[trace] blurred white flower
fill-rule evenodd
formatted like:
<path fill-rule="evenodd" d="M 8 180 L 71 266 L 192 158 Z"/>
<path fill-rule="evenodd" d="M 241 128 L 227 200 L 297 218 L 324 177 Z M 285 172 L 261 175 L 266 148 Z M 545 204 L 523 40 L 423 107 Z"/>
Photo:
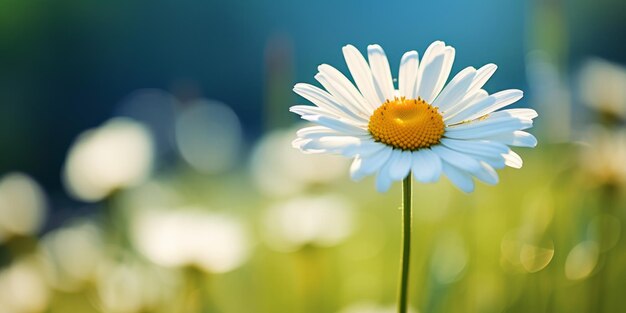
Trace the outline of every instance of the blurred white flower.
<path fill-rule="evenodd" d="M 99 201 L 116 189 L 132 186 L 142 182 L 149 174 L 153 164 L 153 145 L 151 135 L 148 129 L 142 124 L 127 118 L 113 118 L 98 128 L 85 131 L 75 141 L 68 154 L 64 170 L 64 183 L 67 189 L 74 197 L 86 201 Z"/>
<path fill-rule="evenodd" d="M 265 238 L 269 246 L 280 251 L 293 251 L 305 245 L 330 246 L 337 245 L 353 233 L 354 211 L 351 203 L 346 198 L 336 195 L 323 195 L 321 196 L 303 196 L 275 205 L 266 211 L 263 221 L 263 229 Z"/>
<path fill-rule="evenodd" d="M 50 298 L 50 292 L 46 285 L 36 261 L 29 259 L 22 259 L 12 264 L 7 268 L 0 270 L 0 312 L 21 313 L 32 313 L 43 312 L 47 309 Z"/>
<path fill-rule="evenodd" d="M 241 153 L 242 138 L 243 138 L 241 126 L 238 118 L 234 111 L 226 105 L 219 102 L 202 99 L 193 101 L 181 112 L 177 118 L 175 127 L 176 141 L 179 150 L 184 160 L 196 170 L 206 173 L 218 173 L 229 169 L 235 165 Z"/>
<path fill-rule="evenodd" d="M 105 254 L 103 240 L 101 231 L 92 222 L 78 222 L 73 225 L 57 229 L 48 233 L 42 238 L 40 251 L 46 263 L 46 276 L 49 284 L 58 289 L 66 291 L 75 291 L 83 287 L 86 282 L 93 280 L 96 274 L 96 270 L 98 265 Z"/>
<path fill-rule="evenodd" d="M 626 118 L 626 67 L 600 59 L 590 59 L 582 68 L 579 76 L 581 97 L 585 104 L 603 113 L 614 115 L 623 119 Z"/>
<path fill-rule="evenodd" d="M 626 130 L 623 129 L 615 131 L 610 131 L 601 127 L 592 127 L 586 131 L 584 141 L 588 146 L 582 147 L 581 152 L 580 159 L 583 171 L 589 175 L 592 183 L 615 185 L 626 185 Z"/>
<path fill-rule="evenodd" d="M 8 173 L 0 179 L 0 243 L 6 240 L 13 235 L 32 235 L 37 233 L 41 227 L 45 219 L 47 207 L 45 195 L 41 187 L 32 179 L 28 176 L 20 173 Z"/>
<path fill-rule="evenodd" d="M 132 233 L 133 241 L 138 250 L 157 265 L 172 267 L 195 265 L 211 273 L 221 273 L 230 271 L 240 266 L 248 257 L 250 245 L 247 231 L 239 220 L 225 215 L 214 213 L 208 213 L 198 208 L 185 208 L 174 211 L 146 211 L 138 214 L 134 219 Z"/>
<path fill-rule="evenodd" d="M 293 134 L 301 125 L 295 128 L 274 131 L 264 136 L 255 146 L 251 158 L 251 168 L 253 179 L 259 189 L 266 194 L 274 196 L 282 196 L 294 194 L 300 192 L 308 185 L 329 183 L 343 176 L 348 167 L 348 161 L 338 156 L 332 155 L 323 155 L 303 154 L 290 146 L 293 139 Z M 308 166 L 302 166 L 305 162 Z"/>
<path fill-rule="evenodd" d="M 151 311 L 161 306 L 170 302 L 177 284 L 177 277 L 160 269 L 136 262 L 137 261 L 116 262 L 108 261 L 102 263 L 98 270 L 97 293 L 100 304 L 105 312 L 114 313 L 130 313 Z"/>

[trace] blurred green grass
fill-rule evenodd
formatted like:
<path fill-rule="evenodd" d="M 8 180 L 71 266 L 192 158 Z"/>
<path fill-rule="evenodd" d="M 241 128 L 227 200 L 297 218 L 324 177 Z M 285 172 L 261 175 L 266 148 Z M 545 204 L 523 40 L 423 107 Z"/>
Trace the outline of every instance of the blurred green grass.
<path fill-rule="evenodd" d="M 356 303 L 373 303 L 392 307 L 395 302 L 400 248 L 400 185 L 385 194 L 375 193 L 372 178 L 356 184 L 344 178 L 327 184 L 312 184 L 299 194 L 278 198 L 264 196 L 251 182 L 245 169 L 209 179 L 184 169 L 156 177 L 146 185 L 117 192 L 100 208 L 114 220 L 104 225 L 97 215 L 91 219 L 103 233 L 102 262 L 131 267 L 137 276 L 135 280 L 122 276 L 113 286 L 120 288 L 113 303 L 102 305 L 102 281 L 115 275 L 100 267 L 99 274 L 89 278 L 78 288 L 68 292 L 51 287 L 46 312 L 337 312 Z M 411 306 L 418 312 L 587 312 L 595 310 L 601 300 L 607 312 L 618 312 L 624 308 L 621 296 L 625 287 L 625 248 L 620 230 L 618 242 L 606 252 L 601 250 L 596 261 L 582 252 L 582 260 L 571 260 L 572 249 L 583 241 L 597 242 L 602 229 L 589 224 L 600 214 L 612 214 L 623 223 L 623 193 L 608 197 L 598 186 L 588 185 L 576 159 L 578 146 L 571 144 L 542 144 L 536 149 L 519 149 L 526 163 L 522 170 L 506 169 L 500 172 L 501 182 L 496 186 L 479 185 L 475 193 L 466 196 L 443 179 L 438 184 L 414 184 L 414 227 L 413 254 L 410 283 Z M 178 267 L 161 267 L 148 260 L 128 239 L 138 207 L 157 202 L 175 207 L 184 204 L 205 208 L 206 213 L 227 212 L 237 217 L 249 230 L 251 253 L 242 265 L 226 273 L 215 273 L 194 265 Z M 290 198 L 323 196 L 329 194 L 340 195 L 352 203 L 354 220 L 351 235 L 327 246 L 303 242 L 288 251 L 276 250 L 268 239 L 263 220 L 269 208 Z M 146 193 L 146 186 L 156 184 L 168 193 L 176 195 L 176 200 L 163 200 L 164 195 Z M 38 260 L 42 258 L 36 250 L 11 256 L 15 260 L 28 258 Z M 125 308 L 124 302 L 137 302 Z M 615 206 L 612 212 L 607 211 L 608 205 Z M 155 292 L 161 296 L 148 295 Z"/>

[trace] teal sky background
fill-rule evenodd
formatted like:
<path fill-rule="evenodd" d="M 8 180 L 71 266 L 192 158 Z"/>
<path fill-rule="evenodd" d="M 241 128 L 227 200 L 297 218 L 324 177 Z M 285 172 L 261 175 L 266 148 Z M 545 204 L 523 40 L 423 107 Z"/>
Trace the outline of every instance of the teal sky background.
<path fill-rule="evenodd" d="M 300 101 L 290 90 L 294 82 L 313 82 L 317 65 L 325 62 L 345 71 L 341 47 L 349 43 L 364 51 L 369 43 L 380 43 L 386 51 L 395 75 L 401 55 L 408 50 L 423 52 L 431 41 L 442 40 L 456 48 L 457 52 L 453 73 L 467 66 L 477 67 L 489 62 L 499 64 L 499 70 L 486 87 L 491 92 L 506 88 L 527 89 L 524 60 L 527 53 L 537 47 L 532 31 L 549 25 L 538 24 L 537 12 L 555 7 L 568 30 L 562 39 L 568 51 L 566 62 L 573 68 L 588 55 L 599 55 L 616 62 L 625 62 L 624 43 L 618 37 L 624 33 L 626 23 L 618 12 L 624 12 L 624 2 L 615 0 L 589 1 L 528 1 L 506 0 L 464 1 L 286 1 L 195 1 L 191 0 L 119 1 L 28 1 L 2 0 L 0 4 L 0 149 L 0 172 L 19 170 L 29 173 L 51 190 L 60 190 L 59 174 L 66 152 L 76 135 L 85 129 L 97 126 L 117 112 L 118 104 L 133 91 L 143 88 L 157 88 L 171 91 L 182 82 L 191 82 L 199 95 L 231 105 L 243 122 L 246 137 L 250 142 L 262 134 L 262 115 L 268 66 L 265 62 L 268 40 L 277 36 L 286 41 L 291 68 L 284 91 L 293 102 Z"/>

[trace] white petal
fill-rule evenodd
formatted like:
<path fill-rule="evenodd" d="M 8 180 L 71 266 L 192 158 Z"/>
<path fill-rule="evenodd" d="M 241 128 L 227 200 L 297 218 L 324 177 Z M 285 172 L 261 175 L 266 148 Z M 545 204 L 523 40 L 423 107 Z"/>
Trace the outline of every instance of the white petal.
<path fill-rule="evenodd" d="M 453 106 L 462 100 L 465 96 L 471 85 L 476 74 L 476 70 L 472 67 L 467 67 L 456 75 L 452 80 L 437 97 L 433 103 L 433 106 L 438 107 L 440 111 L 445 111 Z"/>
<path fill-rule="evenodd" d="M 408 51 L 403 55 L 400 63 L 398 83 L 400 96 L 404 96 L 408 99 L 413 99 L 417 98 L 415 85 L 416 83 L 417 75 L 419 64 L 419 57 L 417 51 Z"/>
<path fill-rule="evenodd" d="M 370 139 L 368 140 L 361 140 L 361 142 L 359 146 L 358 147 L 358 151 L 356 151 L 356 154 L 362 157 L 367 157 L 379 152 L 389 147 L 385 145 L 374 141 Z"/>
<path fill-rule="evenodd" d="M 317 153 L 324 153 L 339 154 L 350 157 L 355 155 L 357 150 L 361 143 L 361 140 L 357 138 L 348 136 L 334 136 L 330 137 L 324 137 L 307 141 L 299 144 L 299 148 L 304 152 Z"/>
<path fill-rule="evenodd" d="M 433 98 L 435 85 L 438 83 L 438 79 L 441 73 L 441 68 L 443 65 L 444 59 L 444 55 L 442 54 L 436 57 L 430 62 L 425 64 L 425 62 L 423 59 L 420 68 L 424 70 L 421 72 L 420 81 L 420 85 L 418 90 L 416 94 L 427 102 Z"/>
<path fill-rule="evenodd" d="M 495 112 L 488 114 L 492 117 L 495 117 L 503 115 L 516 117 L 518 118 L 527 119 L 531 119 L 531 120 L 537 117 L 538 115 L 536 111 L 532 109 L 528 108 L 514 108 L 516 109 L 511 109 L 503 110 Z"/>
<path fill-rule="evenodd" d="M 393 182 L 389 175 L 386 171 L 380 170 L 376 177 L 376 188 L 378 192 L 385 192 L 389 190 Z"/>
<path fill-rule="evenodd" d="M 477 71 L 476 75 L 470 88 L 470 90 L 477 90 L 483 87 L 487 81 L 488 81 L 495 72 L 497 70 L 497 66 L 494 64 L 490 63 L 485 65 L 479 69 Z"/>
<path fill-rule="evenodd" d="M 475 173 L 474 174 L 475 177 L 480 180 L 486 183 L 487 184 L 494 185 L 498 183 L 499 182 L 499 178 L 497 173 L 491 166 L 484 162 L 480 162 L 481 166 L 481 170 Z"/>
<path fill-rule="evenodd" d="M 518 101 L 523 97 L 523 91 L 515 89 L 508 89 L 510 90 L 505 90 L 495 93 L 491 95 L 497 99 L 496 103 L 492 106 L 485 109 L 481 112 L 476 113 L 476 117 L 491 113 L 502 108 Z"/>
<path fill-rule="evenodd" d="M 305 153 L 323 153 L 340 154 L 349 157 L 353 157 L 357 155 L 367 156 L 375 153 L 381 150 L 385 146 L 370 139 L 366 139 L 349 136 L 339 136 L 335 135 L 331 136 L 319 136 L 316 134 L 305 137 L 299 137 L 293 140 L 291 144 L 294 148 L 298 149 Z"/>
<path fill-rule="evenodd" d="M 356 122 L 368 123 L 368 119 L 361 116 L 347 107 L 338 103 L 331 94 L 315 86 L 303 83 L 298 83 L 293 88 L 294 92 L 321 108 L 323 108 L 338 115 Z"/>
<path fill-rule="evenodd" d="M 327 136 L 340 136 L 344 134 L 332 129 L 322 126 L 312 126 L 306 127 L 300 129 L 296 132 L 297 136 L 309 139 L 317 138 Z"/>
<path fill-rule="evenodd" d="M 496 98 L 491 95 L 484 97 L 481 95 L 486 95 L 486 91 L 485 93 L 480 92 L 478 96 L 476 96 L 475 100 L 463 107 L 458 110 L 455 114 L 449 113 L 443 120 L 449 125 L 460 123 L 471 120 L 468 118 L 473 115 L 477 112 L 481 111 L 485 108 L 490 106 L 496 103 Z"/>
<path fill-rule="evenodd" d="M 505 160 L 503 155 L 495 155 L 491 156 L 479 155 L 472 153 L 466 153 L 470 156 L 474 158 L 480 162 L 483 162 L 496 169 L 502 169 L 506 166 L 505 164 Z"/>
<path fill-rule="evenodd" d="M 467 173 L 451 165 L 444 161 L 442 164 L 442 169 L 450 181 L 462 191 L 468 193 L 472 192 L 474 189 L 474 183 L 471 176 Z"/>
<path fill-rule="evenodd" d="M 480 165 L 478 161 L 471 157 L 459 152 L 450 149 L 442 145 L 432 146 L 431 150 L 437 154 L 444 161 L 464 171 L 472 173 L 476 172 L 480 169 Z"/>
<path fill-rule="evenodd" d="M 477 70 L 470 87 L 467 91 L 465 96 L 459 101 L 446 109 L 444 114 L 445 120 L 447 120 L 455 115 L 460 112 L 469 107 L 475 102 L 484 98 L 488 96 L 487 92 L 481 89 L 491 76 L 492 76 L 498 67 L 494 64 L 487 64 Z"/>
<path fill-rule="evenodd" d="M 509 89 L 511 90 L 506 90 L 490 95 L 486 99 L 466 108 L 453 118 L 446 122 L 452 124 L 464 121 L 471 120 L 478 118 L 499 109 L 509 105 L 517 101 L 523 97 L 523 91 L 515 89 Z"/>
<path fill-rule="evenodd" d="M 454 119 L 454 117 L 467 108 L 472 106 L 488 97 L 488 93 L 483 89 L 479 89 L 465 96 L 464 99 L 458 102 L 443 112 L 441 112 L 446 123 L 451 124 L 449 121 Z"/>
<path fill-rule="evenodd" d="M 455 52 L 454 48 L 447 46 L 442 42 L 434 42 L 425 52 L 418 71 L 417 88 L 417 95 L 427 102 L 432 103 L 439 93 L 445 84 L 449 75 L 454 59 Z"/>
<path fill-rule="evenodd" d="M 444 87 L 448 79 L 454 62 L 455 56 L 455 49 L 449 46 L 444 49 L 445 57 L 444 63 L 442 67 L 442 71 L 437 85 L 434 90 L 434 95 L 431 101 L 433 101 L 437 97 Z"/>
<path fill-rule="evenodd" d="M 367 138 L 341 135 L 320 136 L 317 134 L 302 137 L 292 143 L 294 147 L 298 148 L 304 152 L 313 153 L 329 153 L 340 154 L 347 157 L 353 157 L 357 155 L 366 156 L 370 155 L 383 149 L 385 145 L 374 141 L 368 137 Z"/>
<path fill-rule="evenodd" d="M 496 141 L 504 144 L 509 145 L 523 147 L 535 147 L 537 144 L 537 140 L 532 134 L 522 131 L 512 131 L 514 132 L 504 133 L 500 134 L 483 138 L 483 139 Z"/>
<path fill-rule="evenodd" d="M 364 129 L 345 121 L 338 120 L 332 117 L 325 116 L 321 115 L 302 115 L 301 118 L 318 124 L 335 130 L 343 133 L 347 135 L 358 135 L 356 136 L 367 134 L 367 130 Z"/>
<path fill-rule="evenodd" d="M 402 157 L 402 151 L 398 150 L 392 150 L 391 155 L 385 164 L 379 169 L 376 179 L 376 187 L 379 192 L 386 192 L 391 186 L 394 180 L 391 175 L 391 170 L 393 165 L 397 163 Z"/>
<path fill-rule="evenodd" d="M 367 175 L 363 174 L 362 175 L 363 165 L 363 158 L 360 156 L 356 156 L 351 164 L 350 169 L 350 174 L 351 178 L 355 181 L 359 181 L 360 180 Z"/>
<path fill-rule="evenodd" d="M 388 61 L 384 51 L 379 45 L 368 45 L 368 58 L 373 76 L 375 84 L 383 98 L 390 100 L 394 98 L 394 89 L 392 78 Z"/>
<path fill-rule="evenodd" d="M 510 150 L 506 145 L 500 143 L 488 141 L 480 140 L 461 140 L 446 138 L 442 138 L 441 143 L 445 146 L 452 149 L 462 153 L 472 153 L 477 155 L 492 156 L 499 156 L 506 153 Z"/>
<path fill-rule="evenodd" d="M 514 124 L 520 127 L 527 127 L 532 126 L 533 121 L 530 119 L 515 116 L 507 112 L 498 112 L 488 115 L 483 118 L 474 120 L 459 124 L 453 125 L 446 127 L 446 134 L 449 133 L 458 132 L 480 128 L 495 127 L 506 127 L 510 128 Z"/>
<path fill-rule="evenodd" d="M 386 147 L 385 145 L 374 141 L 369 138 L 367 139 L 359 139 L 359 142 L 354 145 L 346 146 L 342 154 L 349 157 L 353 157 L 358 155 L 364 157 L 368 156 L 380 151 Z"/>
<path fill-rule="evenodd" d="M 338 119 L 342 117 L 340 115 L 330 111 L 326 109 L 315 106 L 305 105 L 296 105 L 289 108 L 289 111 L 295 113 L 299 115 L 324 115 L 333 117 Z"/>
<path fill-rule="evenodd" d="M 413 157 L 412 167 L 412 171 L 415 178 L 417 180 L 424 183 L 429 183 L 438 181 L 441 174 L 442 169 L 441 160 L 436 154 L 429 149 L 421 149 L 412 153 Z"/>
<path fill-rule="evenodd" d="M 478 120 L 471 122 L 454 126 L 447 127 L 444 136 L 448 138 L 463 139 L 478 139 L 503 133 L 506 133 L 517 130 L 522 130 L 533 126 L 533 122 L 531 120 L 508 116 L 502 116 L 495 118 L 488 118 L 484 120 Z"/>
<path fill-rule="evenodd" d="M 347 45 L 342 48 L 344 57 L 352 76 L 358 88 L 369 104 L 372 111 L 385 102 L 385 99 L 380 97 L 376 91 L 374 84 L 371 70 L 367 62 L 358 49 L 351 45 Z"/>
<path fill-rule="evenodd" d="M 509 153 L 505 154 L 504 156 L 505 160 L 505 164 L 510 167 L 518 169 L 522 167 L 523 165 L 523 161 L 521 157 L 516 153 L 510 149 Z"/>
<path fill-rule="evenodd" d="M 378 171 L 387 161 L 391 155 L 392 149 L 389 147 L 385 147 L 385 148 L 369 156 L 358 156 L 353 163 L 350 170 L 351 172 L 351 178 L 354 180 L 359 180 Z M 357 159 L 361 160 L 355 165 Z"/>
<path fill-rule="evenodd" d="M 412 162 L 412 158 L 411 151 L 401 151 L 400 156 L 394 163 L 390 165 L 389 173 L 391 178 L 394 180 L 401 180 L 405 178 L 408 174 L 411 168 Z"/>
<path fill-rule="evenodd" d="M 318 67 L 319 73 L 315 75 L 315 79 L 319 81 L 327 91 L 335 97 L 340 104 L 346 106 L 360 116 L 366 119 L 369 118 L 370 112 L 369 106 L 363 97 L 349 80 L 340 72 L 330 65 L 323 64 Z"/>
<path fill-rule="evenodd" d="M 427 66 L 432 67 L 432 65 L 430 65 L 437 56 L 442 52 L 445 47 L 445 43 L 441 41 L 436 41 L 431 43 L 424 53 L 420 62 L 417 75 L 416 82 L 416 86 L 415 88 L 416 92 L 416 96 L 423 96 L 420 92 L 422 89 L 422 81 L 425 74 L 424 72 L 427 70 Z M 432 71 L 433 69 L 429 67 L 429 71 Z M 442 58 L 439 62 L 443 62 Z"/>
<path fill-rule="evenodd" d="M 474 141 L 472 140 L 459 140 L 447 138 L 442 138 L 441 143 L 447 147 L 465 154 L 475 159 L 486 163 L 495 168 L 503 168 L 505 165 L 505 161 L 503 155 L 507 153 L 510 150 L 506 145 L 496 142 L 481 140 Z"/>

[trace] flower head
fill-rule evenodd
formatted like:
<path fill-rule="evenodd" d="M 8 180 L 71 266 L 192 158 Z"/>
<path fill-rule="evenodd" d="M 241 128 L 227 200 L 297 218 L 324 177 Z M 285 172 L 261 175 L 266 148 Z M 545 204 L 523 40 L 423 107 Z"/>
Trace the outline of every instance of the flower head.
<path fill-rule="evenodd" d="M 77 199 L 87 201 L 100 201 L 119 188 L 125 188 L 137 185 L 145 180 L 151 172 L 154 155 L 153 140 L 149 129 L 143 124 L 127 118 L 114 118 L 97 128 L 87 130 L 78 137 L 69 151 L 64 168 L 64 183 L 69 193 Z"/>
<path fill-rule="evenodd" d="M 90 221 L 83 220 L 74 222 L 70 225 L 53 230 L 45 234 L 42 238 L 39 253 L 46 264 L 45 269 L 45 275 L 48 282 L 53 288 L 67 292 L 75 292 L 81 290 L 96 277 L 97 269 L 105 255 L 104 233 L 97 225 Z"/>
<path fill-rule="evenodd" d="M 179 210 L 165 211 L 154 210 L 140 213 L 133 223 L 132 241 L 141 253 L 156 264 L 167 267 L 195 266 L 210 273 L 223 273 L 231 271 L 242 265 L 248 259 L 250 247 L 248 234 L 244 225 L 237 219 L 233 217 L 216 213 L 208 213 L 202 208 L 183 208 Z"/>
<path fill-rule="evenodd" d="M 26 236 L 35 235 L 42 227 L 46 216 L 47 206 L 45 193 L 39 184 L 30 177 L 24 174 L 13 172 L 0 177 L 0 245 L 14 236 Z"/>
<path fill-rule="evenodd" d="M 582 173 L 586 174 L 588 178 L 586 182 L 594 184 L 618 187 L 626 186 L 626 165 L 624 161 L 626 158 L 626 130 L 620 129 L 612 131 L 600 126 L 594 126 L 586 130 L 584 141 L 585 145 L 583 146 L 579 157 Z"/>
<path fill-rule="evenodd" d="M 603 114 L 607 117 L 614 117 L 622 120 L 626 119 L 626 88 L 623 87 L 626 85 L 626 68 L 620 65 L 616 64 L 600 59 L 591 59 L 585 63 L 579 75 L 580 82 L 580 92 L 582 100 L 585 104 Z"/>
<path fill-rule="evenodd" d="M 274 249 L 287 252 L 294 251 L 305 246 L 329 247 L 339 244 L 353 233 L 354 227 L 354 217 L 352 205 L 347 199 L 337 195 L 327 194 L 329 195 L 301 196 L 273 206 L 267 211 L 264 220 L 264 234 L 269 245 Z"/>
<path fill-rule="evenodd" d="M 258 189 L 265 195 L 275 197 L 294 195 L 299 193 L 312 186 L 327 184 L 343 175 L 349 165 L 344 158 L 334 155 L 320 155 L 303 154 L 288 145 L 293 139 L 293 133 L 297 130 L 294 128 L 273 130 L 260 139 L 253 149 L 250 160 L 250 167 L 253 181 Z M 304 163 L 309 164 L 308 168 L 300 165 Z M 325 169 L 321 172 L 319 168 Z"/>
<path fill-rule="evenodd" d="M 8 266 L 0 268 L 0 287 L 2 291 L 0 294 L 0 304 L 1 312 L 44 312 L 48 306 L 51 299 L 51 292 L 42 276 L 41 269 L 41 264 L 34 258 L 27 257 L 19 259 Z"/>
<path fill-rule="evenodd" d="M 300 129 L 297 133 L 298 138 L 293 141 L 293 146 L 307 153 L 332 153 L 354 158 L 350 171 L 354 180 L 377 173 L 376 186 L 379 191 L 388 191 L 393 181 L 402 180 L 412 171 L 416 180 L 426 183 L 437 181 L 443 172 L 455 185 L 465 192 L 474 191 L 474 178 L 489 184 L 497 184 L 498 176 L 495 170 L 507 166 L 518 168 L 522 167 L 522 159 L 507 146 L 535 147 L 536 138 L 523 130 L 531 127 L 537 114 L 533 109 L 511 109 L 496 111 L 521 99 L 523 92 L 515 89 L 501 91 L 490 95 L 482 88 L 498 67 L 488 64 L 478 69 L 467 67 L 460 72 L 446 85 L 456 51 L 439 40 L 429 46 L 420 60 L 416 51 L 404 53 L 400 64 L 397 90 L 394 84 L 388 61 L 382 48 L 376 44 L 368 46 L 368 62 L 355 47 L 348 45 L 343 48 L 344 56 L 356 86 L 338 70 L 324 63 L 318 67 L 319 72 L 315 77 L 325 89 L 302 83 L 296 84 L 293 90 L 316 106 L 297 105 L 290 107 L 291 111 L 318 125 Z"/>

